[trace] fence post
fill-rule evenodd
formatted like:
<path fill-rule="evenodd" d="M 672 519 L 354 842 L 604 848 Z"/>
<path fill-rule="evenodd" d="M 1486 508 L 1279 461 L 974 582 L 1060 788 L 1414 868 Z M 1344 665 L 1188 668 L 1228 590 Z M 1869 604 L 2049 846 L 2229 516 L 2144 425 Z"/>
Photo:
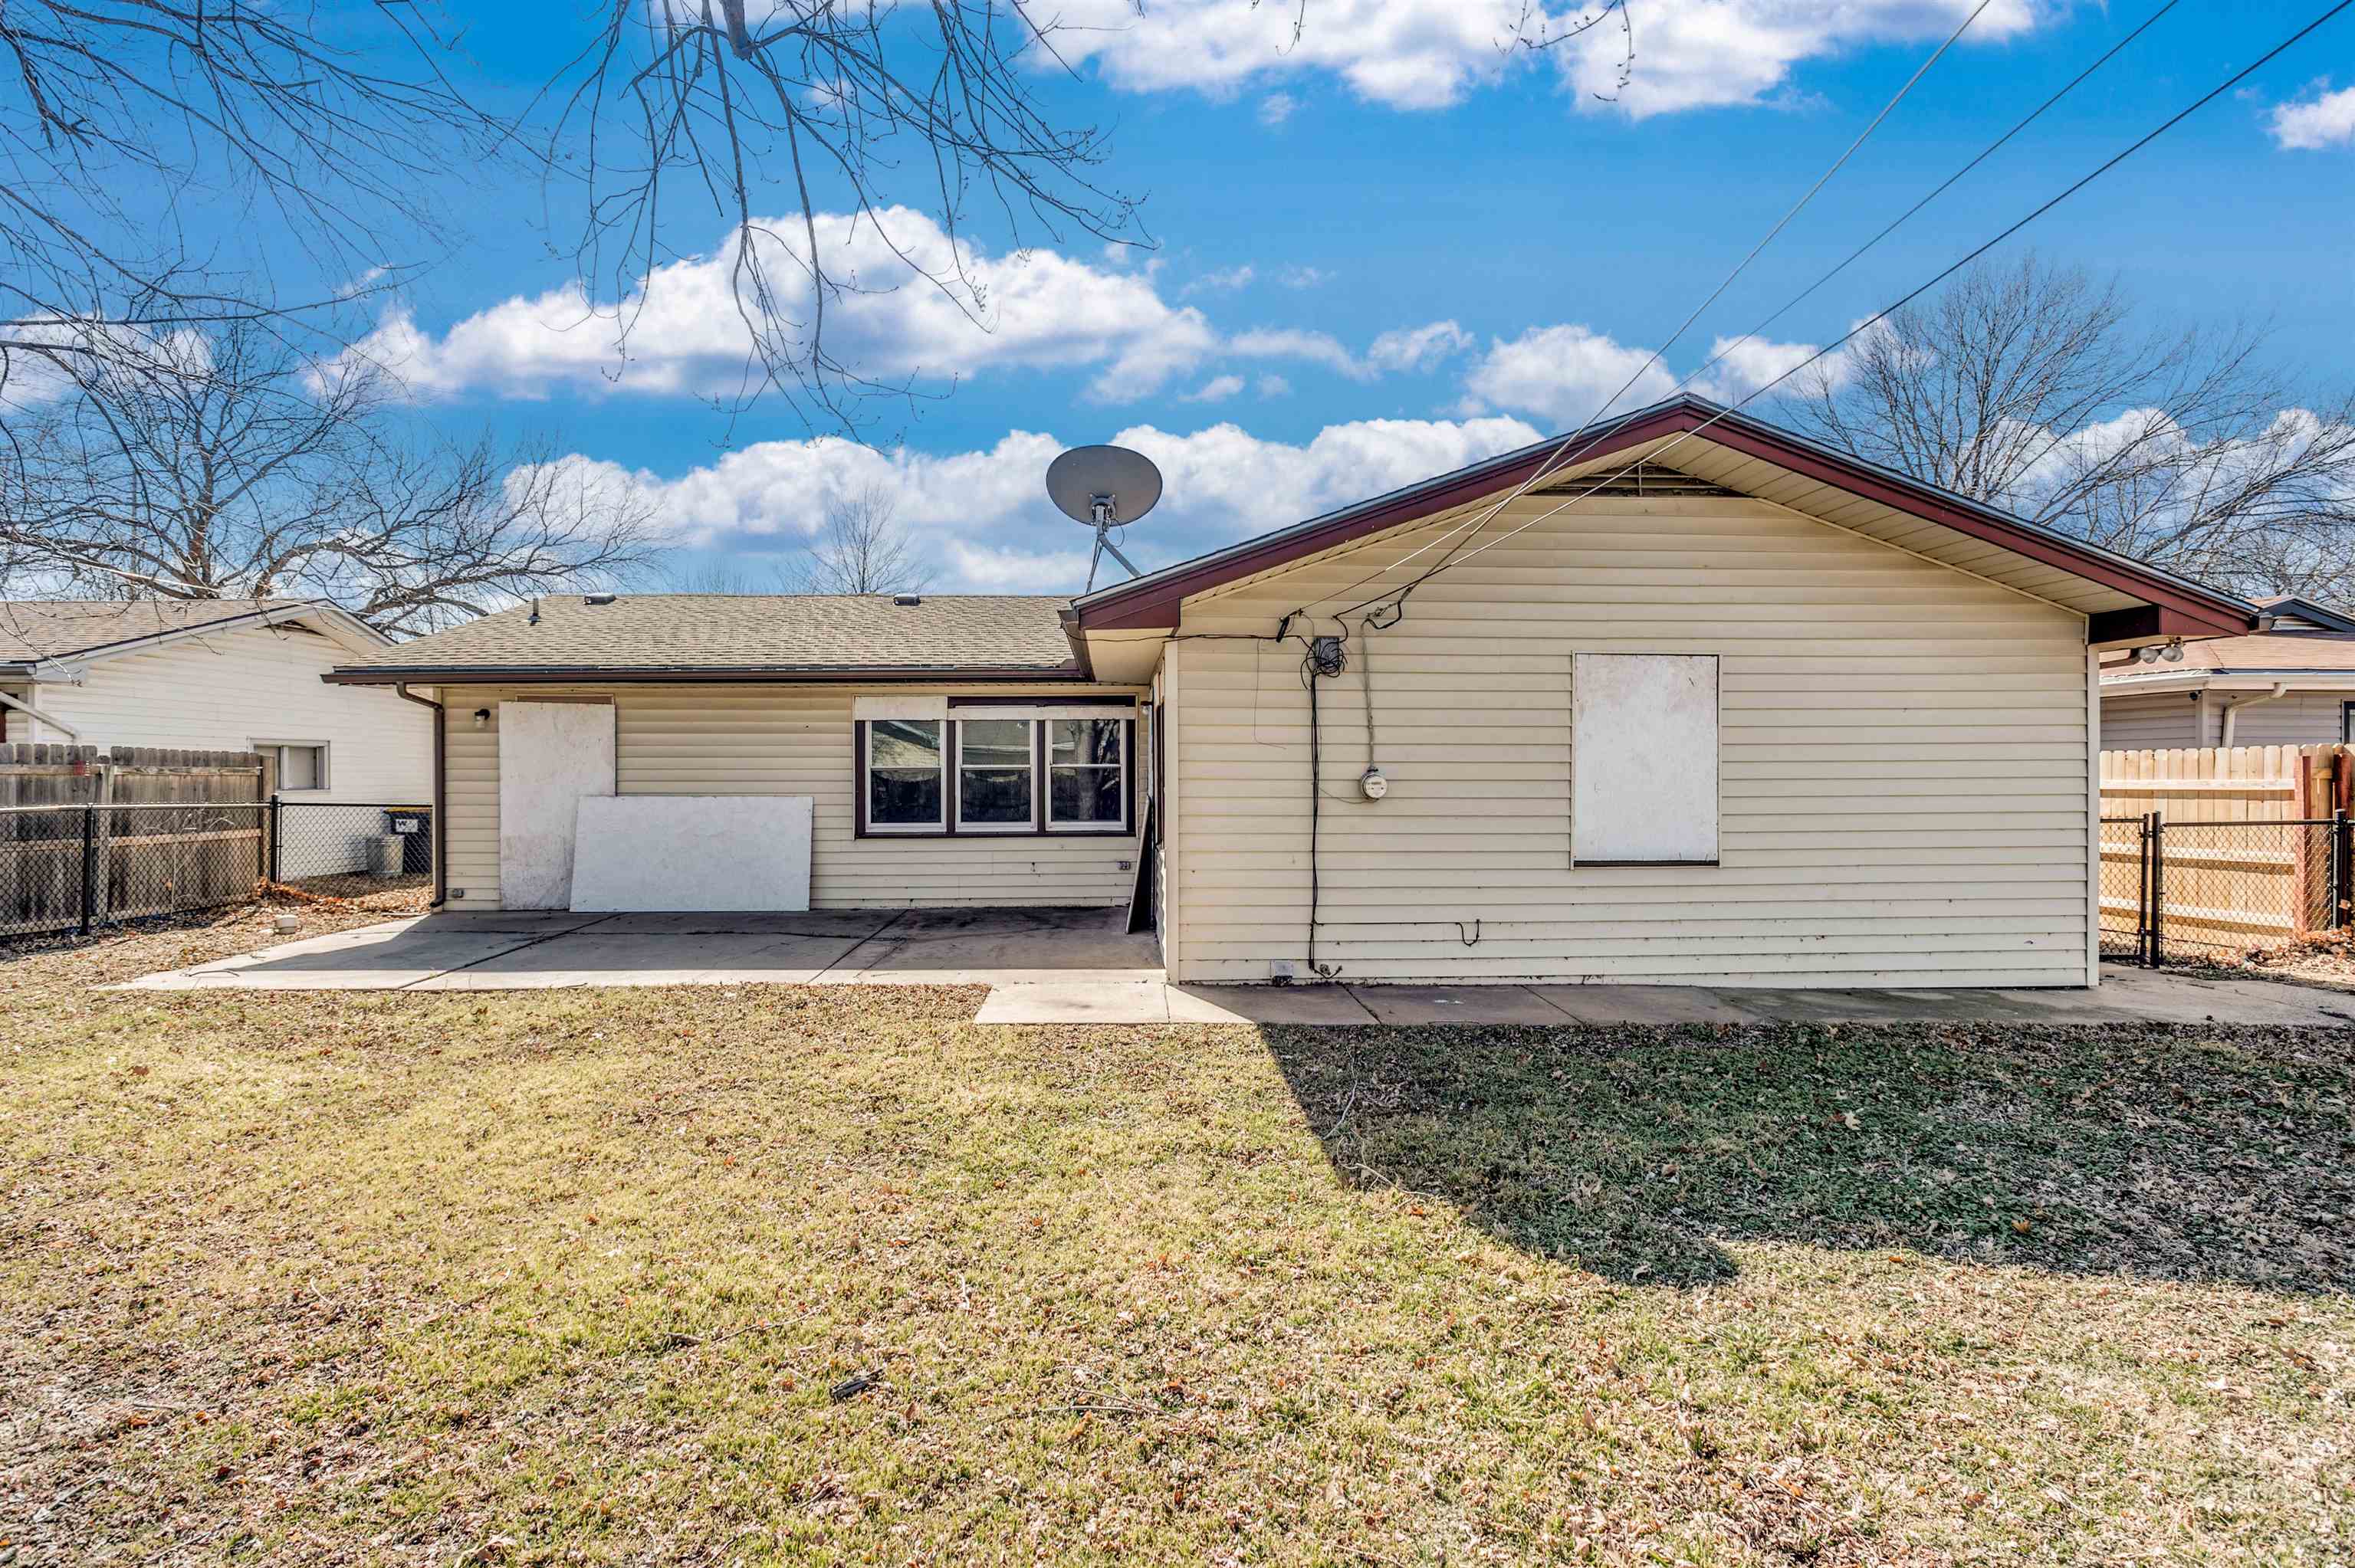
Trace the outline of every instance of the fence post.
<path fill-rule="evenodd" d="M 2348 863 L 2348 851 L 2355 845 L 2348 845 L 2348 813 L 2343 805 L 2331 810 L 2331 930 L 2338 930 L 2348 923 L 2348 904 L 2355 904 L 2355 887 L 2350 887 L 2350 881 L 2355 881 L 2355 867 Z"/>
<path fill-rule="evenodd" d="M 2150 886 L 2149 911 L 2150 968 L 2164 967 L 2164 912 L 2165 864 L 2164 834 L 2167 824 L 2163 810 L 2151 812 L 2149 865 Z"/>
<path fill-rule="evenodd" d="M 92 928 L 92 911 L 95 899 L 95 845 L 97 821 L 97 809 L 94 803 L 85 802 L 82 812 L 80 905 L 78 934 L 88 937 Z"/>
<path fill-rule="evenodd" d="M 269 865 L 268 881 L 273 885 L 281 883 L 282 801 L 278 794 L 274 792 L 270 796 L 268 845 Z"/>

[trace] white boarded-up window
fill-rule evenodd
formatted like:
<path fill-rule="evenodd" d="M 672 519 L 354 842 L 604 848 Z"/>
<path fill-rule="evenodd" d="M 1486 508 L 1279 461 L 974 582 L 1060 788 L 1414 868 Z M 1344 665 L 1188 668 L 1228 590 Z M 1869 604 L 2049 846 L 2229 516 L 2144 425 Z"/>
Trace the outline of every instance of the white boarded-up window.
<path fill-rule="evenodd" d="M 1715 655 L 1582 654 L 1574 655 L 1572 677 L 1572 857 L 1578 863 L 1715 863 L 1719 853 L 1719 676 Z"/>

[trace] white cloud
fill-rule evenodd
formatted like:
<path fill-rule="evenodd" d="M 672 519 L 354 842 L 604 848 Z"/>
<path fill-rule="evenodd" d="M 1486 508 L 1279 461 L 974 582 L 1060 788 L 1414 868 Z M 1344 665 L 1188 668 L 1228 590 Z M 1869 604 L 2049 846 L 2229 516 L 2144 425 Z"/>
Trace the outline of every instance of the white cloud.
<path fill-rule="evenodd" d="M 1290 358 L 1322 366 L 1355 381 L 1370 381 L 1380 373 L 1327 333 L 1295 328 L 1258 328 L 1237 334 L 1227 341 L 1226 351 L 1232 355 L 1252 358 Z"/>
<path fill-rule="evenodd" d="M 1180 291 L 1182 298 L 1203 292 L 1231 292 L 1246 287 L 1254 280 L 1255 272 L 1252 266 L 1246 264 L 1208 272 L 1189 281 Z"/>
<path fill-rule="evenodd" d="M 1426 369 L 1472 346 L 1475 340 L 1452 319 L 1431 323 L 1417 328 L 1391 330 L 1377 336 L 1369 346 L 1366 357 L 1369 365 L 1385 371 L 1417 371 Z"/>
<path fill-rule="evenodd" d="M 1050 434 L 1015 430 L 986 450 L 942 454 L 875 450 L 832 438 L 760 442 L 668 481 L 578 455 L 562 460 L 591 484 L 635 483 L 653 500 L 678 547 L 721 555 L 772 557 L 795 551 L 822 524 L 828 503 L 878 485 L 895 499 L 897 519 L 911 530 L 942 570 L 938 587 L 998 591 L 1076 590 L 1085 574 L 1085 532 L 1055 514 L 1044 496 L 1044 470 L 1065 443 Z M 1225 421 L 1186 435 L 1140 424 L 1108 438 L 1152 457 L 1166 477 L 1165 499 L 1152 514 L 1129 531 L 1124 546 L 1142 567 L 1167 564 L 1532 441 L 1539 433 L 1518 418 L 1491 418 L 1468 420 L 1365 420 L 1327 427 L 1304 445 L 1265 440 Z"/>
<path fill-rule="evenodd" d="M 882 219 L 898 246 L 935 276 L 952 279 L 946 291 L 911 270 L 882 239 L 876 223 L 827 214 L 817 226 L 829 269 L 861 286 L 827 302 L 828 352 L 861 375 L 879 378 L 954 376 L 1013 367 L 1099 368 L 1090 391 L 1106 402 L 1145 397 L 1202 361 L 1216 346 L 1216 334 L 1199 312 L 1163 301 L 1146 269 L 1117 271 L 1043 249 L 995 255 L 968 241 L 954 243 L 925 214 L 892 207 Z M 421 397 L 479 389 L 515 398 L 541 398 L 554 390 L 727 395 L 740 387 L 748 345 L 731 293 L 734 240 L 715 253 L 664 265 L 621 308 L 632 328 L 624 354 L 618 350 L 613 310 L 593 311 L 576 282 L 533 297 L 516 296 L 463 320 L 439 336 L 421 330 L 404 310 L 389 313 L 358 350 L 399 373 Z M 783 314 L 806 320 L 807 291 L 782 238 L 771 271 L 783 294 Z"/>
<path fill-rule="evenodd" d="M 1488 352 L 1465 378 L 1465 413 L 1478 413 L 1495 408 L 1535 413 L 1559 428 L 1573 427 L 1601 413 L 1638 407 L 1668 396 L 1678 379 L 1658 363 L 1646 366 L 1647 350 L 1620 344 L 1581 324 L 1567 323 L 1527 330 L 1514 340 L 1492 339 Z"/>
<path fill-rule="evenodd" d="M 1180 400 L 1190 402 L 1211 402 L 1226 400 L 1242 390 L 1245 385 L 1243 377 L 1231 374 L 1224 374 L 1212 378 L 1192 392 L 1182 395 Z"/>
<path fill-rule="evenodd" d="M 1867 45 L 1916 42 L 1947 35 L 1977 0 L 1642 0 L 1636 16 L 1636 48 L 1631 81 L 1618 85 L 1628 41 L 1618 16 L 1541 52 L 1514 48 L 1516 37 L 1561 37 L 1584 12 L 1575 5 L 1524 6 L 1522 0 L 1335 0 L 1310 9 L 1295 37 L 1295 8 L 1234 5 L 1229 0 L 1162 0 L 1140 12 L 1132 0 L 1066 0 L 1056 44 L 1064 58 L 1093 58 L 1114 84 L 1135 90 L 1193 89 L 1222 95 L 1314 71 L 1336 75 L 1362 99 L 1409 110 L 1444 107 L 1526 62 L 1549 59 L 1582 109 L 1644 116 L 1701 107 L 1774 102 L 1799 64 Z M 2015 37 L 2066 8 L 2057 0 L 1996 0 L 1974 25 L 1966 41 L 1985 44 Z"/>
<path fill-rule="evenodd" d="M 1737 404 L 1796 369 L 1817 352 L 1816 344 L 1778 343 L 1745 334 L 1739 337 L 1721 337 L 1711 344 L 1709 358 L 1717 362 L 1693 380 L 1692 389 L 1700 395 L 1727 404 Z M 1816 368 L 1836 385 L 1845 366 L 1842 354 L 1835 353 L 1817 362 Z M 1782 385 L 1787 389 L 1810 377 L 1796 376 Z"/>
<path fill-rule="evenodd" d="M 1260 376 L 1254 384 L 1254 389 L 1257 397 L 1263 400 L 1289 396 L 1293 389 L 1288 380 L 1282 376 L 1270 373 Z"/>
<path fill-rule="evenodd" d="M 1299 107 L 1296 99 L 1289 93 L 1278 91 L 1269 94 L 1262 100 L 1258 109 L 1258 119 L 1262 124 L 1272 127 L 1282 125 Z"/>
<path fill-rule="evenodd" d="M 2327 79 L 2313 84 L 2314 97 L 2307 101 L 2286 102 L 2274 108 L 2270 132 L 2278 145 L 2286 150 L 2320 150 L 2334 146 L 2355 144 L 2355 86 L 2331 92 Z"/>
<path fill-rule="evenodd" d="M 1298 290 L 1317 287 L 1331 280 L 1334 275 L 1331 271 L 1304 265 L 1288 266 L 1276 279 L 1284 287 Z"/>

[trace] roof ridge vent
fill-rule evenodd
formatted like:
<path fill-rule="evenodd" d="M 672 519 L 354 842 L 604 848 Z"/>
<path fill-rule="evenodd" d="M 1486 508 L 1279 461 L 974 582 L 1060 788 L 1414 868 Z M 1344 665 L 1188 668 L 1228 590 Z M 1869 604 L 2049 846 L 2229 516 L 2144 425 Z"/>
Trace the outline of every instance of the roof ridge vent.
<path fill-rule="evenodd" d="M 898 592 L 891 597 L 895 606 L 907 607 L 920 606 L 922 602 L 922 597 L 920 593 L 911 592 Z"/>

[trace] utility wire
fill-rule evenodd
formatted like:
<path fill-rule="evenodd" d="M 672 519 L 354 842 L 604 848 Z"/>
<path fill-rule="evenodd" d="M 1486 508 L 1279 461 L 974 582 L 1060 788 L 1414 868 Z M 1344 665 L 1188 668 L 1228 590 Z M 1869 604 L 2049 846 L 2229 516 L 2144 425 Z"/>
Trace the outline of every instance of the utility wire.
<path fill-rule="evenodd" d="M 1982 0 L 1923 61 L 1853 141 L 1718 284 L 1614 391 L 1512 492 L 1497 500 L 1475 519 L 1468 519 L 1409 556 L 1328 597 L 1338 598 L 1469 530 L 1475 535 L 1506 506 L 1561 465 L 1569 447 L 1646 374 L 1694 323 L 1717 301 L 1850 160 L 1934 65 L 1975 23 L 1994 0 Z"/>
<path fill-rule="evenodd" d="M 1508 541 L 1632 472 L 1637 463 L 1655 460 L 1721 420 L 1799 372 L 1833 353 L 2033 223 L 2350 8 L 2355 0 L 2339 0 L 2286 39 L 2043 203 L 1896 301 L 1742 398 L 1668 443 L 1492 540 L 1439 562 L 1400 588 L 1379 595 L 1337 612 L 1344 617 L 1389 599 L 1402 607 L 1405 597 L 1438 573 Z"/>

